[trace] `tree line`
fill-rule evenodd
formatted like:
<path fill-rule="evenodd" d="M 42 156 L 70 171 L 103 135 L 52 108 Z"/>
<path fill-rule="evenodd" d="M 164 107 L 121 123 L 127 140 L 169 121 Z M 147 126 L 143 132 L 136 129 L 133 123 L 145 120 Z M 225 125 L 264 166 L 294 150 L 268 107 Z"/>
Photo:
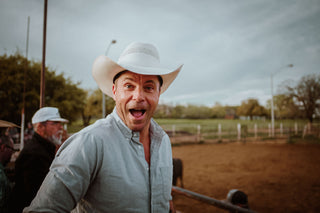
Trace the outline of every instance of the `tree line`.
<path fill-rule="evenodd" d="M 39 107 L 40 97 L 40 83 L 41 63 L 33 60 L 28 60 L 18 52 L 13 55 L 5 55 L 0 56 L 0 100 L 1 102 L 0 119 L 10 121 L 20 125 L 21 119 L 21 111 L 23 107 L 23 94 L 25 84 L 25 118 L 26 122 L 31 121 L 32 116 Z M 63 73 L 58 75 L 54 69 L 46 67 L 45 74 L 46 78 L 45 105 L 60 108 L 61 116 L 67 118 L 72 122 L 81 118 L 84 126 L 88 126 L 92 119 L 101 118 L 102 114 L 102 94 L 99 89 L 93 90 L 85 90 L 80 87 L 80 83 L 73 83 L 69 78 L 65 78 Z M 286 119 L 307 118 L 311 123 L 315 118 L 319 118 L 320 110 L 320 75 L 309 75 L 301 78 L 297 84 L 287 83 L 283 86 L 282 93 L 274 96 L 274 111 L 276 119 Z M 265 107 L 261 105 L 257 99 L 251 98 L 241 102 L 240 106 L 223 106 L 216 102 L 212 107 L 195 105 L 176 105 L 160 104 L 157 109 L 154 117 L 159 118 L 173 118 L 204 119 L 208 118 L 231 119 L 235 119 L 243 116 L 250 119 L 259 118 L 270 118 L 270 99 Z M 106 114 L 111 113 L 114 107 L 114 100 L 106 95 Z"/>

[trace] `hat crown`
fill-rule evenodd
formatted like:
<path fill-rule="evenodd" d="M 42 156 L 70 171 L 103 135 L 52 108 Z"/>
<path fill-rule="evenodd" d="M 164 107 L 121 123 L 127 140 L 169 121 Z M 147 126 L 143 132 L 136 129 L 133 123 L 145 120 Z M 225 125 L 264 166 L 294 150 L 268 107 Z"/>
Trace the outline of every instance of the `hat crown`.
<path fill-rule="evenodd" d="M 117 62 L 103 55 L 98 57 L 93 64 L 92 70 L 92 74 L 100 89 L 106 94 L 111 97 L 113 96 L 112 88 L 114 76 L 116 76 L 120 71 L 128 70 L 134 73 L 145 75 L 160 75 L 163 80 L 163 84 L 161 88 L 161 94 L 166 90 L 176 77 L 182 68 L 182 64 L 174 70 L 163 67 L 160 63 L 160 59 L 159 54 L 157 49 L 154 45 L 146 43 L 134 42 L 129 45 L 122 53 L 119 58 Z"/>
<path fill-rule="evenodd" d="M 158 52 L 155 46 L 151 45 L 153 44 L 141 43 L 136 42 L 131 44 L 123 51 L 123 52 L 120 56 L 118 62 L 118 64 L 123 65 L 133 65 L 145 67 L 159 67 L 160 61 L 159 53 Z"/>
<path fill-rule="evenodd" d="M 63 122 L 67 122 L 67 120 L 62 118 L 61 117 L 58 108 L 52 107 L 45 107 L 41 108 L 36 112 L 32 118 L 32 122 L 33 124 L 36 123 L 43 122 L 51 120 Z"/>

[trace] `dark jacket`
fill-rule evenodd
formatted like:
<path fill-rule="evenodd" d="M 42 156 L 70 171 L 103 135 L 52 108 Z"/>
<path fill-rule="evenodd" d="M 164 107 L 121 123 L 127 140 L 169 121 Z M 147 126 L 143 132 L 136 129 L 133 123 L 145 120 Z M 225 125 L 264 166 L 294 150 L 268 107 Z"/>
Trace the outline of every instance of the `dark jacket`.
<path fill-rule="evenodd" d="M 24 148 L 21 152 L 15 163 L 15 184 L 9 203 L 10 212 L 14 213 L 17 212 L 21 213 L 24 207 L 28 206 L 36 195 L 36 194 L 49 170 L 49 168 L 54 158 L 56 146 L 36 133 L 34 133 L 32 139 Z"/>

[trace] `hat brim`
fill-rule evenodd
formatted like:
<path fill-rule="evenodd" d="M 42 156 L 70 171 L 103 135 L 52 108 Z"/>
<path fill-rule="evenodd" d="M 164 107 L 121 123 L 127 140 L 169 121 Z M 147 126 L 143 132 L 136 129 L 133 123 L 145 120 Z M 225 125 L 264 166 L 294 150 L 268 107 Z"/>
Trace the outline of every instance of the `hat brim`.
<path fill-rule="evenodd" d="M 57 118 L 55 119 L 49 119 L 46 121 L 51 121 L 58 122 L 66 123 L 70 122 L 66 119 L 62 118 Z"/>
<path fill-rule="evenodd" d="M 106 56 L 100 55 L 94 62 L 92 70 L 92 74 L 94 78 L 102 92 L 111 97 L 113 96 L 112 90 L 113 80 L 114 76 L 120 72 L 126 70 L 139 74 L 146 75 L 160 75 L 163 80 L 163 84 L 161 88 L 161 93 L 165 92 L 167 89 L 177 76 L 181 69 L 183 65 L 181 65 L 176 69 L 172 71 L 168 69 L 163 68 L 149 67 L 134 66 L 134 65 L 119 64 L 115 62 L 111 59 Z"/>
<path fill-rule="evenodd" d="M 0 127 L 19 127 L 19 128 L 21 127 L 11 122 L 6 121 L 2 120 L 0 120 Z"/>

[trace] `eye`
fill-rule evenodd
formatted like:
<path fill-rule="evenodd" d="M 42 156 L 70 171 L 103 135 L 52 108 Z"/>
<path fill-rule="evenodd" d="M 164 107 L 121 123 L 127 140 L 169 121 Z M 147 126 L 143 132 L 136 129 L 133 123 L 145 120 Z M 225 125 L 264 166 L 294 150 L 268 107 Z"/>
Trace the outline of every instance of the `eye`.
<path fill-rule="evenodd" d="M 144 87 L 145 91 L 152 92 L 154 89 L 154 85 L 147 85 Z"/>
<path fill-rule="evenodd" d="M 123 86 L 127 89 L 132 89 L 133 87 L 134 86 L 130 84 L 126 84 Z"/>

